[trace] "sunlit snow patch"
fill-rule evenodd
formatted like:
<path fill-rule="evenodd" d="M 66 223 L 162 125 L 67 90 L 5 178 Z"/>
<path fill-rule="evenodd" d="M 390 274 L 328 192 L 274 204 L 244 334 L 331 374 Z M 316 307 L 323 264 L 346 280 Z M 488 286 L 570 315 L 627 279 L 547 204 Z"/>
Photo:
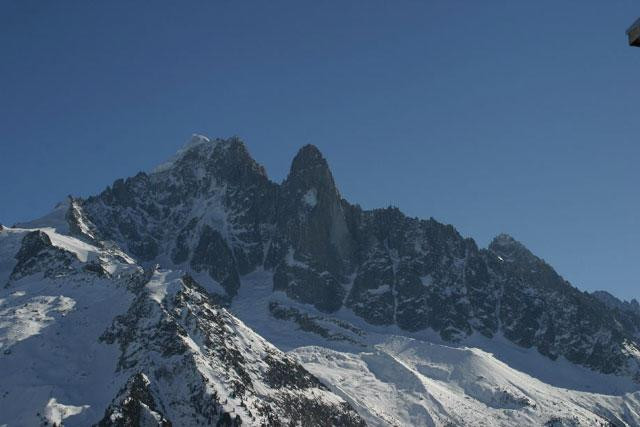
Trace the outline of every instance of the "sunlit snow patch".
<path fill-rule="evenodd" d="M 0 300 L 0 349 L 6 350 L 16 343 L 37 334 L 57 317 L 65 314 L 74 308 L 76 302 L 72 299 L 64 296 L 37 296 L 22 302 L 18 305 L 14 299 L 22 297 L 23 293 L 17 292 L 6 298 Z"/>
<path fill-rule="evenodd" d="M 317 204 L 317 191 L 315 188 L 311 188 L 304 194 L 302 199 L 305 205 L 306 205 L 311 208 L 315 207 Z"/>
<path fill-rule="evenodd" d="M 62 404 L 57 402 L 55 398 L 51 398 L 48 402 L 44 410 L 44 415 L 47 421 L 51 423 L 55 423 L 57 425 L 61 425 L 62 421 L 70 416 L 77 415 L 81 413 L 89 407 L 88 405 L 79 406 L 67 405 Z"/>

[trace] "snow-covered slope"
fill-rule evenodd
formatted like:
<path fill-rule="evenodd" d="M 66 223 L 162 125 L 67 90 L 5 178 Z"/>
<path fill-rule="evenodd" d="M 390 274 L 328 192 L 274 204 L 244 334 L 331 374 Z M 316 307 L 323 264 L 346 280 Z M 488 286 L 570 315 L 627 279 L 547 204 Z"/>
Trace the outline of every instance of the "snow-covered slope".
<path fill-rule="evenodd" d="M 121 384 L 114 370 L 119 352 L 117 348 L 101 342 L 97 339 L 111 323 L 114 317 L 126 311 L 133 299 L 133 295 L 127 288 L 128 282 L 140 272 L 136 266 L 122 261 L 80 240 L 57 234 L 49 229 L 42 232 L 31 230 L 6 228 L 0 232 L 0 247 L 3 264 L 0 274 L 5 278 L 0 289 L 0 416 L 0 424 L 35 426 L 46 420 L 59 423 L 62 416 L 73 414 L 76 425 L 86 425 L 101 418 L 106 403 L 112 399 Z M 43 238 L 42 246 L 33 248 L 32 253 L 24 253 L 24 243 L 28 237 Z M 22 251 L 29 271 L 15 269 L 19 264 L 13 257 Z M 66 266 L 56 261 L 56 255 L 72 262 Z M 107 274 L 98 269 L 88 270 L 99 265 L 113 273 Z M 80 260 L 93 259 L 95 263 L 84 262 Z M 71 253 L 79 258 L 68 257 Z"/>
<path fill-rule="evenodd" d="M 475 348 L 456 348 L 417 341 L 401 337 L 391 337 L 388 342 L 379 345 L 369 351 L 360 353 L 338 352 L 322 347 L 303 347 L 295 351 L 306 368 L 324 381 L 330 383 L 335 391 L 344 395 L 365 417 L 370 425 L 475 425 L 479 426 L 570 425 L 638 425 L 639 392 L 617 396 L 584 392 L 552 386 L 516 370 L 497 360 L 490 354 Z M 560 372 L 564 365 L 558 364 L 552 372 Z"/>
<path fill-rule="evenodd" d="M 191 277 L 181 272 L 157 269 L 145 271 L 116 248 L 58 233 L 51 228 L 35 229 L 4 228 L 0 231 L 1 271 L 6 284 L 0 293 L 0 425 L 33 426 L 49 423 L 84 426 L 98 423 L 102 426 L 117 425 L 211 425 L 219 422 L 223 425 L 337 425 L 365 425 L 357 413 L 341 398 L 331 392 L 296 361 L 270 344 L 217 304 L 216 300 Z"/>
<path fill-rule="evenodd" d="M 347 400 L 366 420 L 368 425 L 381 426 L 434 425 L 506 426 L 633 426 L 640 425 L 640 386 L 628 377 L 602 374 L 563 359 L 551 360 L 534 349 L 523 349 L 503 337 L 486 338 L 478 333 L 459 343 L 445 342 L 434 330 L 409 333 L 396 327 L 369 325 L 347 308 L 333 314 L 323 313 L 312 306 L 291 300 L 284 293 L 271 291 L 271 273 L 262 271 L 243 277 L 241 289 L 230 309 L 249 326 L 276 345 L 296 356 L 305 367 Z"/>
<path fill-rule="evenodd" d="M 397 208 L 365 210 L 341 198 L 326 161 L 315 146 L 304 146 L 294 158 L 289 175 L 282 184 L 273 183 L 237 137 L 225 140 L 196 136 L 173 158 L 150 173 L 116 181 L 102 193 L 84 200 L 71 198 L 40 219 L 0 230 L 0 331 L 0 424 L 28 426 L 54 422 L 69 425 L 237 425 L 341 425 L 534 426 L 640 425 L 640 318 L 633 304 L 620 302 L 607 295 L 582 293 L 512 237 L 499 235 L 486 250 L 460 235 L 452 226 L 406 216 Z"/>

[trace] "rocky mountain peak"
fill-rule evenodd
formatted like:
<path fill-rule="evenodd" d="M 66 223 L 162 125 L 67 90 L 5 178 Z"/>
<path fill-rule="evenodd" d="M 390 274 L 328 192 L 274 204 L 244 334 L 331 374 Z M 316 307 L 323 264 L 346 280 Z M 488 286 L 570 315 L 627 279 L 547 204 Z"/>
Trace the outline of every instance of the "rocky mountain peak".
<path fill-rule="evenodd" d="M 611 361 L 608 355 L 617 354 L 627 336 L 633 337 L 640 321 L 619 311 L 612 314 L 593 296 L 586 296 L 566 282 L 555 270 L 506 233 L 496 237 L 486 251 L 478 251 L 473 241 L 462 237 L 453 226 L 406 217 L 398 208 L 363 210 L 341 199 L 326 160 L 316 146 L 306 144 L 294 157 L 288 177 L 280 186 L 268 180 L 263 169 L 251 157 L 240 138 L 217 139 L 195 136 L 168 167 L 159 173 L 143 174 L 114 183 L 113 188 L 85 201 L 72 202 L 74 221 L 82 231 L 73 234 L 90 242 L 102 240 L 113 242 L 125 252 L 146 265 L 159 264 L 188 271 L 206 279 L 211 291 L 230 301 L 240 295 L 243 277 L 261 269 L 272 275 L 273 290 L 284 291 L 291 300 L 312 305 L 326 313 L 338 312 L 343 305 L 372 324 L 397 325 L 408 332 L 432 328 L 446 340 L 459 340 L 477 331 L 490 338 L 498 332 L 522 347 L 537 347 L 541 353 L 553 358 L 563 355 L 573 362 L 606 371 L 636 372 L 624 366 L 623 359 Z M 611 332 L 609 341 L 600 344 L 598 356 L 587 360 L 580 355 L 591 352 L 591 336 L 601 328 Z M 46 252 L 54 274 L 63 273 L 74 260 Z M 556 334 L 560 318 L 565 335 Z M 96 239 L 84 239 L 86 235 L 101 236 Z M 569 342 L 562 337 L 571 335 L 575 337 Z M 579 354 L 577 348 L 589 350 Z"/>
<path fill-rule="evenodd" d="M 197 170 L 201 170 L 200 175 L 218 175 L 221 171 L 225 175 L 237 175 L 256 174 L 266 179 L 266 170 L 252 158 L 243 141 L 239 138 L 234 136 L 226 139 L 219 138 L 213 139 L 200 135 L 194 134 L 186 144 L 166 162 L 160 165 L 152 171 L 157 174 L 171 171 L 180 174 L 190 174 Z"/>
<path fill-rule="evenodd" d="M 514 238 L 510 235 L 505 233 L 501 233 L 495 237 L 491 243 L 491 245 L 494 245 L 498 247 L 512 247 L 520 245 L 521 247 L 521 243 L 519 242 Z"/>
<path fill-rule="evenodd" d="M 346 203 L 341 198 L 326 160 L 315 145 L 304 145 L 294 157 L 289 175 L 278 191 L 276 223 L 277 236 L 272 242 L 267 264 L 277 266 L 274 276 L 274 288 L 286 290 L 287 294 L 302 301 L 316 305 L 319 309 L 329 312 L 337 310 L 342 304 L 345 294 L 344 285 L 354 247 L 353 239 L 348 228 L 345 210 Z"/>
<path fill-rule="evenodd" d="M 373 425 L 463 425 L 495 415 L 496 425 L 607 425 L 605 418 L 621 425 L 638 425 L 636 394 L 632 380 L 640 381 L 640 303 L 619 300 L 606 292 L 585 293 L 571 286 L 549 265 L 508 234 L 497 235 L 487 250 L 478 250 L 474 240 L 464 238 L 453 226 L 406 216 L 397 207 L 365 210 L 341 198 L 325 158 L 313 144 L 302 147 L 293 160 L 288 178 L 280 185 L 272 183 L 238 137 L 214 140 L 196 134 L 174 158 L 155 172 L 118 180 L 103 193 L 85 200 L 70 198 L 45 217 L 14 228 L 0 228 L 0 286 L 0 321 L 9 326 L 0 328 L 0 411 L 2 418 L 39 426 L 37 418 L 60 425 L 61 417 L 74 416 L 66 425 L 141 425 L 365 425 L 348 401 L 354 401 Z M 492 359 L 495 348 L 511 362 L 511 354 L 523 355 L 519 373 Z M 558 385 L 570 384 L 580 395 L 552 387 L 556 370 L 562 371 Z M 285 354 L 255 332 L 296 353 Z M 422 342 L 436 332 L 445 345 Z M 332 393 L 315 375 L 340 391 L 347 401 Z M 596 371 L 584 385 L 575 378 L 590 375 L 585 367 Z M 577 410 L 585 414 L 584 423 L 574 422 Z M 440 394 L 434 382 L 451 384 Z M 79 348 L 92 357 L 76 358 Z M 381 408 L 379 395 L 389 401 Z M 480 342 L 480 350 L 467 347 Z"/>
<path fill-rule="evenodd" d="M 489 246 L 489 250 L 491 251 L 505 260 L 514 261 L 533 261 L 537 259 L 523 244 L 508 234 L 502 233 L 495 237 Z"/>
<path fill-rule="evenodd" d="M 21 249 L 16 255 L 16 259 L 21 260 L 26 259 L 35 255 L 45 249 L 52 247 L 52 243 L 48 235 L 40 229 L 27 233 L 23 239 Z"/>
<path fill-rule="evenodd" d="M 193 134 L 189 140 L 172 156 L 165 162 L 156 167 L 153 171 L 153 173 L 159 173 L 164 172 L 173 168 L 186 158 L 190 158 L 199 157 L 202 152 L 206 151 L 210 152 L 219 140 L 213 141 L 206 137 L 198 134 Z"/>
<path fill-rule="evenodd" d="M 250 154 L 244 142 L 239 137 L 232 137 L 222 142 L 220 157 L 222 161 L 230 166 L 236 168 L 236 175 L 257 175 L 263 178 L 267 179 L 267 173 L 263 166 L 258 163 Z"/>
<path fill-rule="evenodd" d="M 619 299 L 610 293 L 606 291 L 599 290 L 593 292 L 592 295 L 603 303 L 608 307 L 614 309 L 631 312 L 637 315 L 640 315 L 640 303 L 635 299 L 628 301 Z"/>
<path fill-rule="evenodd" d="M 338 191 L 327 161 L 316 146 L 308 144 L 302 147 L 293 159 L 289 175 L 283 183 L 280 202 L 281 210 L 284 214 L 281 220 L 288 221 L 292 215 L 298 222 L 300 213 L 304 215 L 306 223 L 325 237 L 335 242 L 341 238 L 334 233 L 344 234 L 344 214 L 341 201 L 341 197 Z"/>
<path fill-rule="evenodd" d="M 312 144 L 307 144 L 300 148 L 293 161 L 291 170 L 292 172 L 305 169 L 305 167 L 319 163 L 322 163 L 326 168 L 327 163 L 323 156 L 318 147 Z"/>
<path fill-rule="evenodd" d="M 326 192 L 338 195 L 335 183 L 327 161 L 316 146 L 309 144 L 302 147 L 293 159 L 290 172 L 284 184 L 288 187 L 293 187 L 297 190 L 305 190 L 314 188 L 319 192 Z"/>

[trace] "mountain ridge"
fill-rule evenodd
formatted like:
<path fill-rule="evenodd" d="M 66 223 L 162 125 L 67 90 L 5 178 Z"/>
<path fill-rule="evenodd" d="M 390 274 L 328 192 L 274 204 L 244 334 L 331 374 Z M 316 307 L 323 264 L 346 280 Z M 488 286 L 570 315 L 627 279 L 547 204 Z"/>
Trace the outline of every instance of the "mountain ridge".
<path fill-rule="evenodd" d="M 451 226 L 434 220 L 408 217 L 396 207 L 366 210 L 342 198 L 327 161 L 317 147 L 306 144 L 294 156 L 289 174 L 281 183 L 272 182 L 239 138 L 212 139 L 197 134 L 174 157 L 151 172 L 120 179 L 95 196 L 69 199 L 43 218 L 0 230 L 0 280 L 7 283 L 0 296 L 0 344 L 10 352 L 4 356 L 33 382 L 38 404 L 18 406 L 34 417 L 33 408 L 46 406 L 50 420 L 134 423 L 199 425 L 217 420 L 232 426 L 236 415 L 249 424 L 298 422 L 308 426 L 330 418 L 332 425 L 381 425 L 465 423 L 480 412 L 490 425 L 539 425 L 630 425 L 640 421 L 638 397 L 640 316 L 631 303 L 625 304 L 601 293 L 591 294 L 578 290 L 513 237 L 501 233 L 484 249 Z M 38 394 L 40 371 L 11 358 L 57 332 L 69 317 L 92 329 L 85 338 L 91 346 L 107 346 L 109 358 L 95 368 L 103 374 L 116 369 L 104 396 L 92 391 L 86 400 L 64 386 L 48 392 L 58 400 L 48 401 Z M 82 286 L 94 287 L 114 299 L 113 312 L 98 313 L 95 326 L 80 307 L 96 307 Z M 396 407 L 361 392 L 359 378 L 400 406 Z M 546 367 L 564 380 L 556 382 L 527 361 Z M 30 325 L 26 337 L 2 325 Z M 20 307 L 23 302 L 39 313 L 34 321 Z M 562 369 L 584 377 L 584 382 L 563 377 Z M 558 404 L 564 390 L 571 387 L 567 403 Z M 70 383 L 82 391 L 86 385 L 80 380 Z M 527 374 L 510 369 L 505 362 L 516 365 Z M 269 343 L 288 349 L 285 354 Z"/>
<path fill-rule="evenodd" d="M 274 272 L 273 291 L 283 291 L 292 299 L 313 305 L 329 314 L 345 306 L 372 324 L 396 324 L 408 332 L 432 328 L 447 340 L 456 341 L 477 332 L 489 337 L 501 331 L 518 345 L 536 348 L 551 359 L 560 356 L 604 372 L 638 374 L 638 361 L 628 356 L 637 350 L 638 319 L 612 312 L 606 305 L 569 284 L 547 264 L 510 236 L 500 234 L 485 250 L 478 247 L 473 239 L 462 237 L 453 226 L 434 221 L 407 217 L 397 208 L 365 210 L 343 199 L 339 192 L 326 159 L 315 145 L 304 145 L 293 158 L 289 174 L 279 185 L 270 180 L 265 170 L 250 155 L 244 143 L 238 137 L 211 140 L 197 135 L 170 165 L 149 175 L 142 173 L 126 180 L 117 180 L 102 193 L 79 202 L 85 215 L 103 234 L 144 261 L 208 272 L 209 277 L 223 288 L 225 296 L 232 299 L 240 287 L 240 277 L 262 267 Z"/>
<path fill-rule="evenodd" d="M 0 341 L 3 383 L 0 395 L 0 422 L 26 426 L 68 423 L 72 425 L 126 426 L 215 425 L 221 426 L 302 424 L 319 426 L 329 419 L 331 424 L 363 426 L 364 422 L 346 402 L 332 393 L 292 357 L 280 351 L 238 320 L 191 277 L 179 271 L 143 268 L 110 245 L 92 245 L 76 238 L 58 234 L 52 229 L 24 229 L 10 228 L 0 234 L 3 261 L 15 252 L 12 273 L 0 296 Z"/>

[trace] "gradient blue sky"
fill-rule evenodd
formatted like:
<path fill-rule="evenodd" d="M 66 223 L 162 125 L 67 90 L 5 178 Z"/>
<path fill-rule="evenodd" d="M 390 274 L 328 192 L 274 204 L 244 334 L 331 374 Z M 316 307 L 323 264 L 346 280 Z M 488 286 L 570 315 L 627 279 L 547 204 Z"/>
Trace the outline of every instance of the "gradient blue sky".
<path fill-rule="evenodd" d="M 409 215 L 434 218 L 452 224 L 483 247 L 499 232 L 508 232 L 550 263 L 571 282 L 584 290 L 605 289 L 623 298 L 640 297 L 639 155 L 640 49 L 627 47 L 624 30 L 640 13 L 640 2 L 630 0 L 457 1 L 453 0 L 347 1 L 108 1 L 43 1 L 5 0 L 0 3 L 0 222 L 8 224 L 42 215 L 68 194 L 84 196 L 96 193 L 117 178 L 148 170 L 172 155 L 193 132 L 214 136 L 239 135 L 276 182 L 284 178 L 295 151 L 304 143 L 315 143 L 328 158 L 343 196 L 368 208 L 396 205 Z"/>

